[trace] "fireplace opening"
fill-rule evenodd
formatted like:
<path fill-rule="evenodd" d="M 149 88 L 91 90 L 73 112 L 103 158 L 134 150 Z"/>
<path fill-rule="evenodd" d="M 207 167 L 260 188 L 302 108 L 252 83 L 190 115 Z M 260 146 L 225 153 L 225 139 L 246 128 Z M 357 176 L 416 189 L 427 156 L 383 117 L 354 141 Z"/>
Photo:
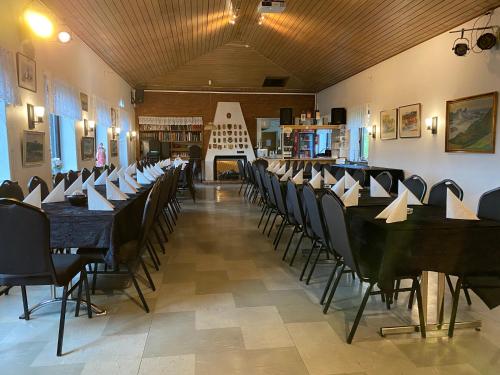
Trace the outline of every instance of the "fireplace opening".
<path fill-rule="evenodd" d="M 233 155 L 231 156 L 215 156 L 214 161 L 214 179 L 221 181 L 235 181 L 240 179 L 238 165 L 237 163 L 239 159 L 245 164 L 247 159 L 245 155 L 240 156 L 238 155 Z"/>

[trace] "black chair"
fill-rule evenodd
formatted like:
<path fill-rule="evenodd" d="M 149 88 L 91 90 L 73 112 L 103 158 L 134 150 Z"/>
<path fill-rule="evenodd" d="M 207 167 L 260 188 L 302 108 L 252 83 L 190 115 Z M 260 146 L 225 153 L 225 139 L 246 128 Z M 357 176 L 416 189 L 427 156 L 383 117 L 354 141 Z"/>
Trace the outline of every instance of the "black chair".
<path fill-rule="evenodd" d="M 369 284 L 364 294 L 363 298 L 352 327 L 347 339 L 347 343 L 351 343 L 370 295 L 380 294 L 381 292 L 372 290 L 378 280 L 379 266 L 370 261 L 366 261 L 361 255 L 364 249 L 355 252 L 352 250 L 350 242 L 351 236 L 346 216 L 345 208 L 339 198 L 332 191 L 328 191 L 321 197 L 321 205 L 328 237 L 332 247 L 335 251 L 343 259 L 337 263 L 341 265 L 341 270 L 338 274 L 325 304 L 324 310 L 325 314 L 328 310 L 345 267 L 349 267 L 351 270 L 355 271 L 360 280 Z M 417 297 L 421 337 L 426 338 L 426 328 L 423 314 L 422 301 L 420 286 L 418 279 L 419 274 L 408 275 L 400 274 L 396 278 L 401 279 L 408 278 L 413 280 L 412 290 L 415 290 Z"/>
<path fill-rule="evenodd" d="M 292 163 L 293 171 L 293 175 L 295 175 L 299 170 L 298 165 L 298 161 L 296 160 L 295 159 Z"/>
<path fill-rule="evenodd" d="M 434 184 L 430 190 L 428 204 L 441 207 L 446 207 L 447 189 L 450 189 L 452 193 L 454 193 L 461 201 L 463 198 L 463 191 L 457 183 L 450 179 L 446 179 Z"/>
<path fill-rule="evenodd" d="M 37 176 L 34 176 L 29 180 L 28 185 L 28 191 L 31 193 L 34 189 L 35 191 L 36 187 L 40 186 L 41 192 L 41 197 L 42 201 L 48 196 L 49 192 L 48 186 L 46 182 L 41 178 Z"/>
<path fill-rule="evenodd" d="M 95 166 L 92 169 L 92 173 L 94 173 L 94 177 L 96 181 L 100 176 L 101 172 L 101 169 Z"/>
<path fill-rule="evenodd" d="M 497 188 L 482 194 L 479 200 L 477 214 L 479 218 L 488 219 L 498 221 L 500 221 L 500 188 Z"/>
<path fill-rule="evenodd" d="M 20 201 L 24 200 L 24 195 L 22 190 L 17 181 L 5 180 L 0 186 L 0 198 L 7 198 L 16 199 Z"/>
<path fill-rule="evenodd" d="M 85 182 L 91 175 L 91 173 L 89 169 L 85 168 L 84 167 L 81 171 L 82 181 Z"/>
<path fill-rule="evenodd" d="M 333 173 L 336 180 L 338 181 L 343 177 L 345 176 L 345 169 L 340 167 L 332 167 L 332 170 L 334 170 L 334 173 Z"/>
<path fill-rule="evenodd" d="M 317 162 L 315 162 L 313 166 L 313 167 L 317 172 L 321 172 L 322 171 L 322 167 L 321 163 Z"/>
<path fill-rule="evenodd" d="M 80 302 L 82 293 L 82 285 L 85 284 L 87 309 L 88 317 L 92 317 L 91 305 L 86 273 L 80 256 L 68 254 L 50 254 L 50 221 L 44 212 L 34 207 L 12 199 L 0 199 L 0 238 L 2 238 L 2 245 L 0 249 L 0 284 L 10 286 L 21 286 L 24 311 L 24 319 L 29 320 L 30 316 L 27 299 L 26 286 L 35 285 L 55 285 L 63 288 L 57 348 L 57 355 L 61 356 L 62 352 L 66 307 L 68 297 L 78 286 L 78 298 L 75 315 L 79 315 Z M 69 289 L 69 284 L 80 272 L 80 280 Z M 29 228 L 29 235 L 25 235 L 20 228 Z"/>
<path fill-rule="evenodd" d="M 427 185 L 426 183 L 420 176 L 416 175 L 412 175 L 402 182 L 405 186 L 409 190 L 422 202 L 423 202 L 427 189 Z"/>
<path fill-rule="evenodd" d="M 305 163 L 304 171 L 304 175 L 306 178 L 310 178 L 312 174 L 312 162 L 308 161 L 309 162 Z"/>
<path fill-rule="evenodd" d="M 275 238 L 273 242 L 274 246 L 274 250 L 276 250 L 278 246 L 284 231 L 287 226 L 295 226 L 296 224 L 293 215 L 289 214 L 286 203 L 286 198 L 284 190 L 282 186 L 278 177 L 274 174 L 270 175 L 271 180 L 271 184 L 273 191 L 275 199 L 276 206 L 279 214 L 282 219 L 280 224 Z"/>
<path fill-rule="evenodd" d="M 297 171 L 302 170 L 300 169 L 304 169 L 304 162 L 302 159 L 300 162 L 299 160 L 297 167 Z M 305 174 L 305 171 L 304 172 Z"/>
<path fill-rule="evenodd" d="M 116 167 L 112 162 L 109 167 L 109 172 L 111 172 L 116 169 Z"/>
<path fill-rule="evenodd" d="M 58 172 L 55 176 L 53 186 L 55 187 L 62 181 L 64 181 L 65 187 L 66 190 L 69 186 L 66 176 L 66 175 L 60 172 Z"/>
<path fill-rule="evenodd" d="M 364 170 L 358 169 L 352 174 L 352 176 L 354 180 L 359 182 L 359 183 L 362 188 L 365 184 L 366 178 L 366 174 Z"/>
<path fill-rule="evenodd" d="M 241 191 L 244 185 L 248 184 L 248 180 L 245 172 L 245 168 L 242 160 L 238 158 L 237 163 L 238 167 L 239 177 L 241 181 L 241 185 L 238 193 L 241 194 Z"/>
<path fill-rule="evenodd" d="M 67 177 L 68 183 L 70 186 L 77 180 L 79 175 L 78 172 L 70 170 L 69 172 L 68 170 Z"/>
<path fill-rule="evenodd" d="M 391 174 L 389 172 L 385 171 L 377 175 L 375 179 L 387 192 L 390 192 L 392 188 L 393 183 L 393 179 Z"/>

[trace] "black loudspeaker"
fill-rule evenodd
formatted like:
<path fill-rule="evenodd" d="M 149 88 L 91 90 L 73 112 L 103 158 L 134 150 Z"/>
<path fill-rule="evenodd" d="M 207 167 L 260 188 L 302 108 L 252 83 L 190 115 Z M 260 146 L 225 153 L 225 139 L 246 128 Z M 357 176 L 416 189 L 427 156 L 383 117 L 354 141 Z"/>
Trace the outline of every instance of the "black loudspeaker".
<path fill-rule="evenodd" d="M 283 125 L 292 125 L 294 124 L 293 119 L 293 109 L 291 108 L 280 108 L 280 124 Z"/>
<path fill-rule="evenodd" d="M 138 89 L 135 91 L 135 95 L 134 102 L 136 104 L 140 104 L 144 103 L 144 90 L 142 89 Z"/>
<path fill-rule="evenodd" d="M 346 109 L 344 108 L 332 108 L 331 111 L 331 124 L 333 125 L 337 125 L 346 124 Z"/>

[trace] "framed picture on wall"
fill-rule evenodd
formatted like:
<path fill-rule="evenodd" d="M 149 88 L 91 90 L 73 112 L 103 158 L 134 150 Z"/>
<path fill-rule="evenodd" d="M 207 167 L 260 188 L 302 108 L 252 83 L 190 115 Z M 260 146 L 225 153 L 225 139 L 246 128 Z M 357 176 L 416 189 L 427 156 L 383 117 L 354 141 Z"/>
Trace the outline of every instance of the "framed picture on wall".
<path fill-rule="evenodd" d="M 81 142 L 81 157 L 82 161 L 84 161 L 93 160 L 94 156 L 94 138 L 92 137 L 82 137 Z"/>
<path fill-rule="evenodd" d="M 45 149 L 44 145 L 45 141 L 45 133 L 36 131 L 29 131 L 25 130 L 23 134 L 23 147 L 22 151 L 23 159 L 23 166 L 26 167 L 35 166 L 43 164 L 44 160 Z"/>
<path fill-rule="evenodd" d="M 18 52 L 16 56 L 17 66 L 18 86 L 25 89 L 35 92 L 37 91 L 36 72 L 36 61 Z"/>
<path fill-rule="evenodd" d="M 110 140 L 110 157 L 117 157 L 118 155 L 118 141 L 116 140 Z"/>
<path fill-rule="evenodd" d="M 445 151 L 450 152 L 491 153 L 495 153 L 496 119 L 498 92 L 493 92 L 484 94 L 462 98 L 446 102 L 446 120 Z"/>
<path fill-rule="evenodd" d="M 117 127 L 117 112 L 115 108 L 111 108 L 111 127 L 113 128 Z"/>
<path fill-rule="evenodd" d="M 416 138 L 421 137 L 421 103 L 415 104 L 399 107 L 398 113 L 399 117 L 399 138 Z"/>
<path fill-rule="evenodd" d="M 380 139 L 385 140 L 397 139 L 397 109 L 391 109 L 393 110 L 381 111 L 380 114 Z"/>
<path fill-rule="evenodd" d="M 89 102 L 88 95 L 84 93 L 80 92 L 80 96 L 81 106 L 82 111 L 88 112 Z"/>

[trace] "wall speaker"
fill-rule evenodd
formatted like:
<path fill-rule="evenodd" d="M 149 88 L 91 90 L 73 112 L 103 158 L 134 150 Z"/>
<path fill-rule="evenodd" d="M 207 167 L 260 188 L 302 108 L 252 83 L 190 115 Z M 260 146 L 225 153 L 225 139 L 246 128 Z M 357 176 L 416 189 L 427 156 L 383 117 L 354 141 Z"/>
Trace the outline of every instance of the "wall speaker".
<path fill-rule="evenodd" d="M 293 109 L 291 108 L 280 108 L 280 124 L 283 125 L 292 125 L 294 124 L 293 117 Z"/>
<path fill-rule="evenodd" d="M 331 111 L 331 124 L 333 125 L 337 125 L 346 124 L 346 109 L 344 108 L 332 108 Z"/>
<path fill-rule="evenodd" d="M 134 103 L 136 104 L 140 104 L 144 103 L 144 90 L 142 89 L 137 89 L 135 90 L 135 94 Z"/>

